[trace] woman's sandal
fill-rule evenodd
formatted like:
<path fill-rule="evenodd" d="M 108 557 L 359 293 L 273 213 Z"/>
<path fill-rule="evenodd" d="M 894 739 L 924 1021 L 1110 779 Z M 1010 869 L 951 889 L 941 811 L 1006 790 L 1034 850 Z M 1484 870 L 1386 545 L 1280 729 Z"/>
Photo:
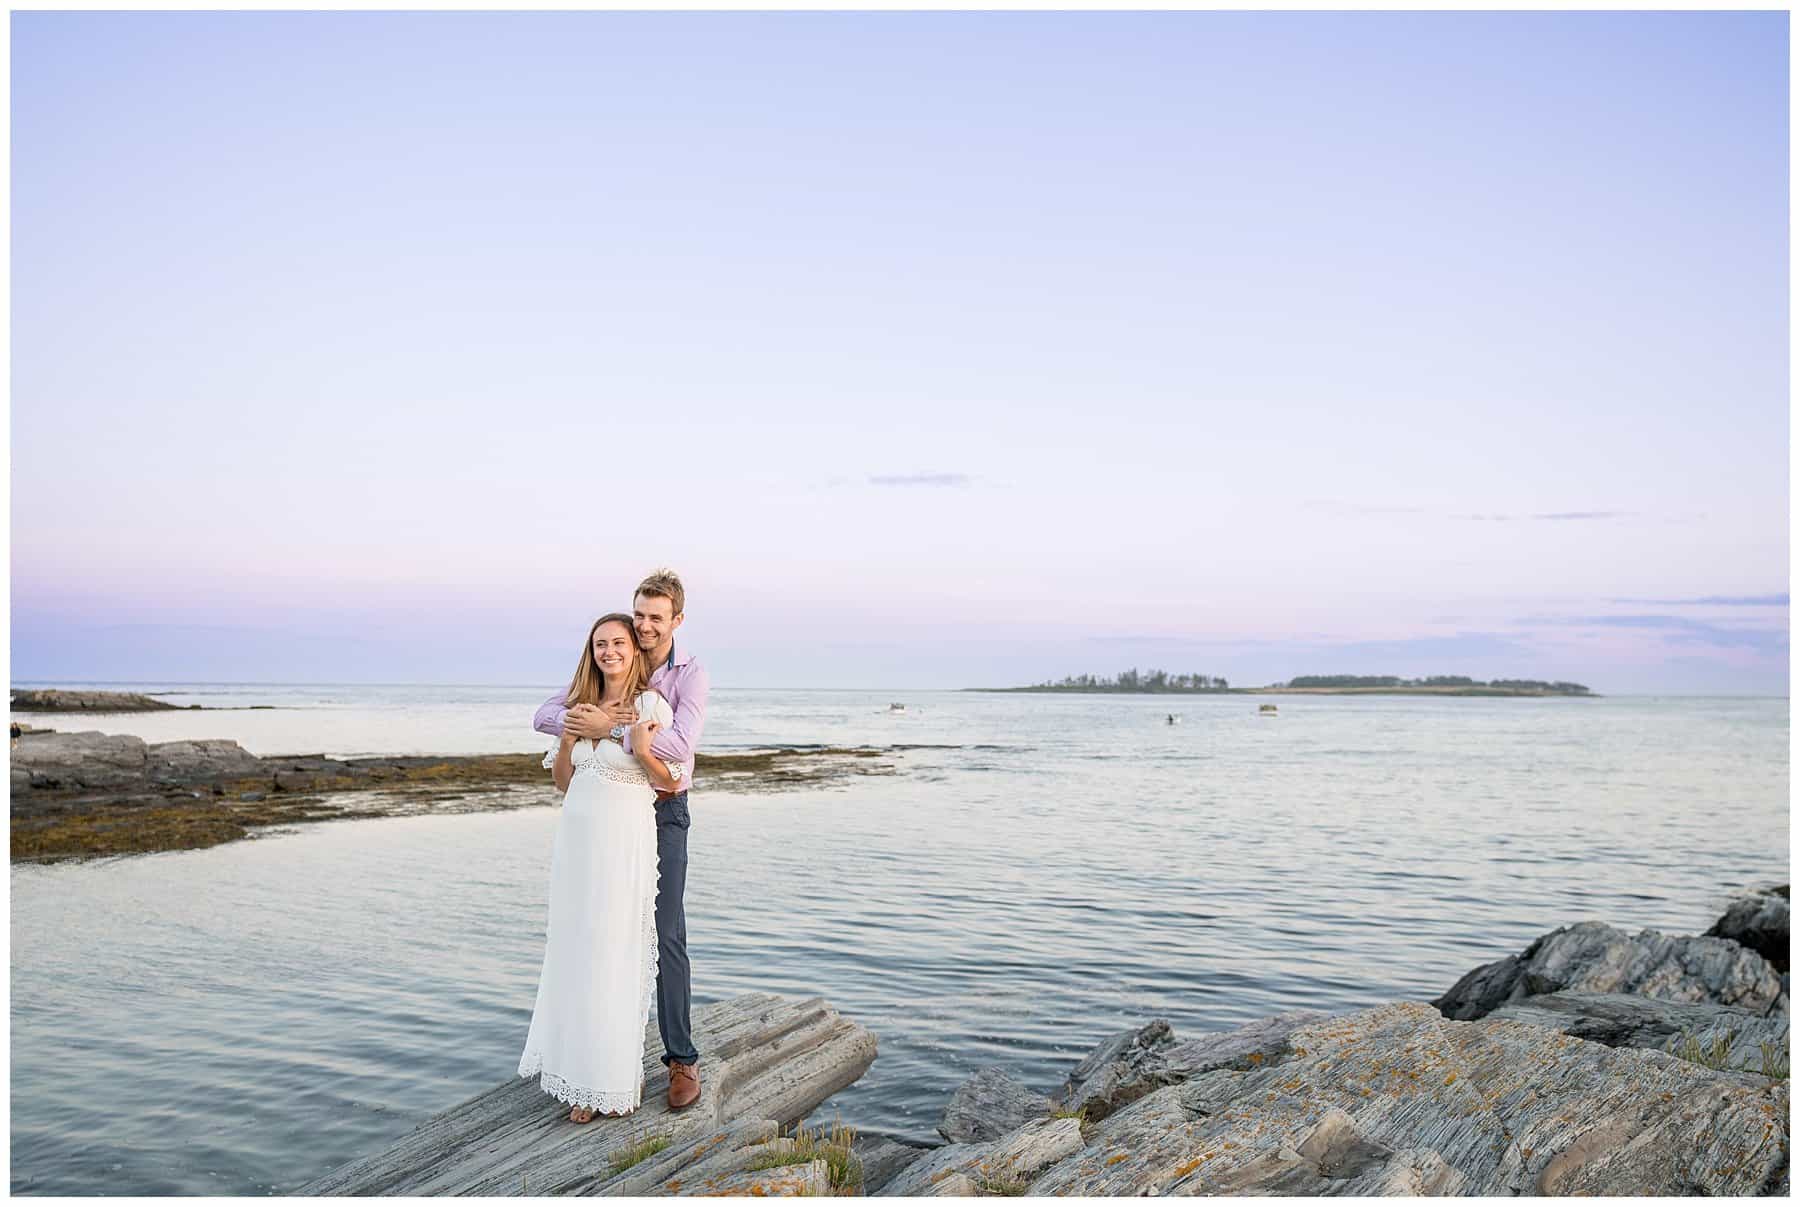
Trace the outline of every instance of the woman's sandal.
<path fill-rule="evenodd" d="M 595 1111 L 590 1108 L 578 1107 L 572 1107 L 568 1117 L 571 1122 L 579 1124 L 584 1124 L 591 1121 L 595 1116 Z"/>

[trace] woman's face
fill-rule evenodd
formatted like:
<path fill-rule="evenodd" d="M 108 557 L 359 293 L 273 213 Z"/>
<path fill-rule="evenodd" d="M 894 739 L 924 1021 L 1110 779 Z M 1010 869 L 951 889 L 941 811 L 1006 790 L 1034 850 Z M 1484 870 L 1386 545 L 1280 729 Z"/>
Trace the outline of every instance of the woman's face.
<path fill-rule="evenodd" d="M 602 674 L 610 677 L 625 674 L 636 654 L 636 641 L 630 627 L 618 621 L 610 621 L 599 626 L 594 632 L 592 642 L 593 657 Z"/>

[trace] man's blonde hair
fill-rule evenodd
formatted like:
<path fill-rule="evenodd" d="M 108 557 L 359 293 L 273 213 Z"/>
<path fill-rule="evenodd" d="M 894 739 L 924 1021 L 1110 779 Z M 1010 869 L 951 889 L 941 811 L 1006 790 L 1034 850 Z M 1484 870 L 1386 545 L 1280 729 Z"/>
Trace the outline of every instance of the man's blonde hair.
<path fill-rule="evenodd" d="M 672 616 L 682 616 L 685 606 L 685 591 L 681 580 L 673 571 L 666 568 L 660 568 L 651 572 L 636 588 L 633 598 L 640 596 L 668 598 L 672 606 Z"/>

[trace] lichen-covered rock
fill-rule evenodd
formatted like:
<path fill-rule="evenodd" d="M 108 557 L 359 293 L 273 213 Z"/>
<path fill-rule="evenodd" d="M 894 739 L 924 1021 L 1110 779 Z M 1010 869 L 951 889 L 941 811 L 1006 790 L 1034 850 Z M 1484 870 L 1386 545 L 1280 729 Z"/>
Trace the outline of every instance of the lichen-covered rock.
<path fill-rule="evenodd" d="M 1079 1121 L 1068 1117 L 1032 1120 L 1004 1136 L 989 1142 L 952 1144 L 932 1151 L 906 1167 L 878 1192 L 884 1196 L 942 1196 L 974 1193 L 960 1188 L 965 1177 L 974 1188 L 989 1194 L 1002 1187 L 1020 1188 L 1040 1171 L 1079 1152 L 1083 1144 Z"/>
<path fill-rule="evenodd" d="M 980 1069 L 959 1087 L 947 1104 L 937 1130 L 948 1141 L 956 1144 L 997 1139 L 1032 1119 L 1049 1116 L 1054 1105 L 1048 1096 L 1032 1091 L 998 1066 Z"/>
<path fill-rule="evenodd" d="M 1788 1084 L 1759 1078 L 1755 1084 L 1656 1052 L 1612 1048 L 1509 1020 L 1449 1021 L 1424 1003 L 1399 1002 L 1301 1025 L 1289 1033 L 1285 1052 L 1249 1070 L 1221 1068 L 1152 1092 L 1092 1128 L 1080 1152 L 1055 1164 L 1030 1182 L 1029 1194 L 1390 1193 L 1521 1194 L 1757 1194 L 1779 1185 L 1787 1164 Z"/>
<path fill-rule="evenodd" d="M 1297 1144 L 1266 1152 L 1234 1168 L 1209 1190 L 1217 1194 L 1356 1196 L 1443 1196 L 1459 1194 L 1466 1180 L 1434 1151 L 1422 1149 L 1395 1150 L 1360 1133 L 1350 1115 L 1332 1107 Z"/>
<path fill-rule="evenodd" d="M 1789 886 L 1783 885 L 1741 897 L 1731 902 L 1725 913 L 1705 934 L 1732 940 L 1758 953 L 1783 974 L 1789 971 L 1790 948 L 1789 927 Z"/>
<path fill-rule="evenodd" d="M 1740 1006 L 1754 1013 L 1765 1013 L 1782 993 L 1780 977 L 1764 958 L 1734 942 L 1706 936 L 1669 936 L 1647 928 L 1634 937 L 1603 923 L 1590 921 L 1560 928 L 1536 939 L 1522 953 L 1476 968 L 1433 1002 L 1448 1018 L 1466 1021 L 1481 1018 L 1505 1003 L 1554 992 L 1627 993 L 1677 1002 L 1708 1002 Z"/>

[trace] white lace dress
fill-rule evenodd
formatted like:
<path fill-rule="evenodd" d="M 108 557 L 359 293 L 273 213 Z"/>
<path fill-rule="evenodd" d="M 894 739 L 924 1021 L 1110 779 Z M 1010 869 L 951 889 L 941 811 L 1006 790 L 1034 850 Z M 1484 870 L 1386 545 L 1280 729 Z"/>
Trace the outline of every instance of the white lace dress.
<path fill-rule="evenodd" d="M 528 1036 L 518 1067 L 520 1077 L 539 1076 L 541 1088 L 563 1102 L 605 1113 L 631 1110 L 640 1105 L 644 1072 L 643 1047 L 656 978 L 657 944 L 654 915 L 658 870 L 653 790 L 639 763 L 616 742 L 581 740 L 572 749 L 573 776 L 563 800 L 552 851 L 545 953 Z M 638 715 L 671 724 L 671 710 L 661 695 L 647 690 L 638 697 Z M 543 759 L 546 769 L 553 767 L 555 746 Z"/>

